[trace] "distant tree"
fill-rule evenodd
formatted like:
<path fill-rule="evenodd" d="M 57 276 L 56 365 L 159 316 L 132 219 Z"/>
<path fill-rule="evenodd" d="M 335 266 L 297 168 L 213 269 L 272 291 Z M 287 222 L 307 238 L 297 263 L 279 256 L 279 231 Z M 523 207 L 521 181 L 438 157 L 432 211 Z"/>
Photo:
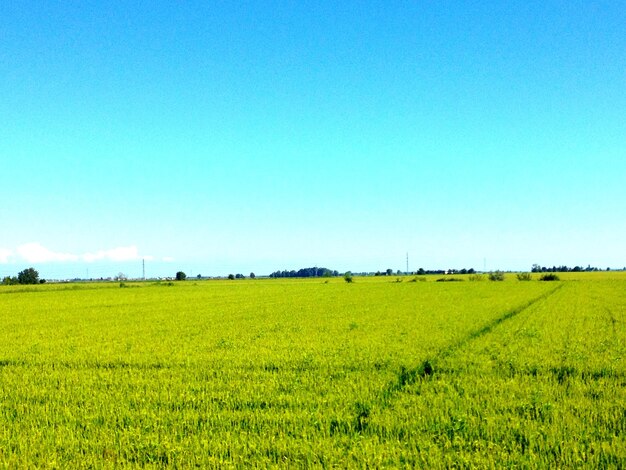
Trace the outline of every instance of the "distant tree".
<path fill-rule="evenodd" d="M 13 276 L 14 277 L 7 276 L 3 278 L 2 284 L 5 285 L 14 285 L 18 284 L 18 280 L 17 277 Z"/>
<path fill-rule="evenodd" d="M 119 272 L 117 276 L 113 279 L 116 281 L 122 281 L 127 280 L 127 276 L 124 273 L 120 272 Z"/>
<path fill-rule="evenodd" d="M 389 267 L 386 271 L 386 275 L 389 276 L 391 276 L 393 274 L 393 270 L 390 268 Z"/>
<path fill-rule="evenodd" d="M 353 281 L 353 277 L 351 272 L 349 271 L 347 271 L 344 275 L 344 281 L 348 283 L 352 283 Z"/>
<path fill-rule="evenodd" d="M 255 279 L 256 277 L 255 273 L 253 272 L 251 272 L 249 276 L 251 279 Z"/>
<path fill-rule="evenodd" d="M 229 274 L 228 277 L 229 280 L 234 280 L 235 278 L 236 277 L 232 274 Z"/>
<path fill-rule="evenodd" d="M 175 279 L 178 281 L 182 281 L 186 280 L 187 276 L 184 272 L 180 271 L 178 271 L 175 276 Z"/>
<path fill-rule="evenodd" d="M 201 273 L 200 275 L 199 273 L 196 277 L 198 278 L 196 279 L 201 279 L 202 277 Z"/>
<path fill-rule="evenodd" d="M 425 270 L 424 269 L 420 267 L 417 272 L 417 275 L 423 275 L 425 274 Z"/>
<path fill-rule="evenodd" d="M 239 273 L 235 275 L 235 278 L 238 279 L 243 279 L 246 277 L 242 274 L 239 274 Z"/>
<path fill-rule="evenodd" d="M 35 269 L 31 267 L 24 270 L 18 273 L 17 279 L 19 284 L 35 284 L 39 283 L 39 274 Z"/>

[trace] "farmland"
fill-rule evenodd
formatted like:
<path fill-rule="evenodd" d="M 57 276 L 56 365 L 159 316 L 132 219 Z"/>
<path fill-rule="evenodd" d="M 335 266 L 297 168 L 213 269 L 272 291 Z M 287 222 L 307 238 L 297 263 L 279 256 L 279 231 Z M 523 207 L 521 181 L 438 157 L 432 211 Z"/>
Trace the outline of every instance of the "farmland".
<path fill-rule="evenodd" d="M 228 466 L 446 467 L 457 466 L 500 467 L 625 467 L 626 459 L 626 278 L 624 273 L 569 273 L 556 282 L 520 282 L 509 276 L 505 282 L 433 282 L 410 282 L 413 278 L 358 278 L 350 285 L 339 279 L 152 282 L 120 284 L 68 284 L 0 287 L 0 465 L 11 467 Z"/>

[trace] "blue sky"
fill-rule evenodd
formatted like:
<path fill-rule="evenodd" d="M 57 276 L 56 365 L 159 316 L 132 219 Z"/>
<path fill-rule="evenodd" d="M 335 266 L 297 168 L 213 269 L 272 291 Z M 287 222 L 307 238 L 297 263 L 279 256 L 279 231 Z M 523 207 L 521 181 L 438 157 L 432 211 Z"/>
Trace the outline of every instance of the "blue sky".
<path fill-rule="evenodd" d="M 0 276 L 34 265 L 43 277 L 110 276 L 120 271 L 138 277 L 145 258 L 147 275 L 171 275 L 180 269 L 192 274 L 266 273 L 315 265 L 341 270 L 404 269 L 407 251 L 411 268 L 529 269 L 532 263 L 626 267 L 626 32 L 625 2 L 277 2 L 22 2 L 0 3 L 0 181 L 4 202 L 0 207 Z"/>

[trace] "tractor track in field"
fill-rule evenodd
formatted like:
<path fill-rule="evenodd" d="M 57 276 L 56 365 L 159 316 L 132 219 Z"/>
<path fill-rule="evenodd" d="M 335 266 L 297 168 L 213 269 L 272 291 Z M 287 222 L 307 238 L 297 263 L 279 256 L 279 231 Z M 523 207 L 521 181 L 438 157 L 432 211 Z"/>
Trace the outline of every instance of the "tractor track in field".
<path fill-rule="evenodd" d="M 360 402 L 355 404 L 355 416 L 351 428 L 359 433 L 365 431 L 369 417 L 373 409 L 384 409 L 390 406 L 394 397 L 406 388 L 417 381 L 426 379 L 437 372 L 437 362 L 454 354 L 475 340 L 493 331 L 496 327 L 520 314 L 538 303 L 546 300 L 560 290 L 565 284 L 559 283 L 556 287 L 512 309 L 505 312 L 491 321 L 457 341 L 443 348 L 438 352 L 425 360 L 415 367 L 411 368 L 401 367 L 396 379 L 390 382 L 383 390 L 377 400 L 369 405 Z"/>
<path fill-rule="evenodd" d="M 440 359 L 448 357 L 474 340 L 491 332 L 494 328 L 525 311 L 537 303 L 550 297 L 562 288 L 564 284 L 561 283 L 551 290 L 513 309 L 506 312 L 477 330 L 462 338 L 457 342 L 441 350 L 435 357 Z"/>

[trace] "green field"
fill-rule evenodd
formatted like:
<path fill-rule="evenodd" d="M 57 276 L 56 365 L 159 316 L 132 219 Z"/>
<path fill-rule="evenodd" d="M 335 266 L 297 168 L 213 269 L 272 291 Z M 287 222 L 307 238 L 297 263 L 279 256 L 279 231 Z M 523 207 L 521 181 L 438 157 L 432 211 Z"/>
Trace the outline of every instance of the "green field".
<path fill-rule="evenodd" d="M 340 279 L 148 282 L 121 287 L 114 283 L 0 287 L 0 466 L 12 468 L 41 467 L 268 467 L 415 467 L 626 468 L 626 273 L 563 274 L 558 282 L 519 282 L 510 274 L 505 282 L 441 282 L 409 282 L 414 278 L 356 278 L 352 285 Z"/>

